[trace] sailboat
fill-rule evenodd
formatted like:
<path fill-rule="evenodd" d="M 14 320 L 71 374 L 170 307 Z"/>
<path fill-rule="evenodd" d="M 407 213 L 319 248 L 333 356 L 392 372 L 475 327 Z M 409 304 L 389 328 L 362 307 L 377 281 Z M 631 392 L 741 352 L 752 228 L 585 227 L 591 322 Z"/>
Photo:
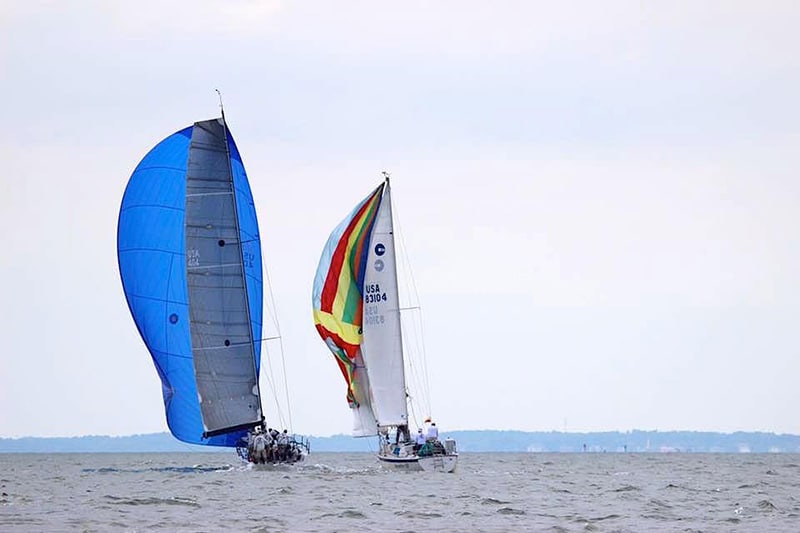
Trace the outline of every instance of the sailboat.
<path fill-rule="evenodd" d="M 224 117 L 224 110 L 221 117 L 197 122 L 163 139 L 145 155 L 130 177 L 122 199 L 118 222 L 117 247 L 120 275 L 127 303 L 139 332 L 151 356 L 161 382 L 167 422 L 171 434 L 185 443 L 236 448 L 242 458 L 255 463 L 292 463 L 303 459 L 310 449 L 307 440 L 268 428 L 262 408 L 262 395 L 259 384 L 262 345 L 263 291 L 261 244 L 255 206 L 242 159 Z"/>
<path fill-rule="evenodd" d="M 312 297 L 314 318 L 317 331 L 334 356 L 347 384 L 347 400 L 354 416 L 353 435 L 357 437 L 379 436 L 378 459 L 383 465 L 410 470 L 454 471 L 459 460 L 455 440 L 448 439 L 440 443 L 437 434 L 417 442 L 411 440 L 409 429 L 409 393 L 407 389 L 395 243 L 389 175 L 384 173 L 385 180 L 355 207 L 352 211 L 332 232 L 323 250 L 315 278 Z"/>

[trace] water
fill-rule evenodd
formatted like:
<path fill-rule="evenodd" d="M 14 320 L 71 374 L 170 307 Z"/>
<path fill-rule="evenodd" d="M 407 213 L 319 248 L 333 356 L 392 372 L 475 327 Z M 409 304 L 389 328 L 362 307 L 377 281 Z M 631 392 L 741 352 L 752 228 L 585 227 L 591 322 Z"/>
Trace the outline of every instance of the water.
<path fill-rule="evenodd" d="M 0 531 L 221 531 L 408 531 L 456 531 L 639 532 L 643 531 L 720 532 L 800 532 L 800 454 L 461 454 L 458 474 L 388 472 L 382 469 L 370 454 L 313 453 L 304 465 L 260 471 L 240 464 L 233 454 L 0 454 Z"/>

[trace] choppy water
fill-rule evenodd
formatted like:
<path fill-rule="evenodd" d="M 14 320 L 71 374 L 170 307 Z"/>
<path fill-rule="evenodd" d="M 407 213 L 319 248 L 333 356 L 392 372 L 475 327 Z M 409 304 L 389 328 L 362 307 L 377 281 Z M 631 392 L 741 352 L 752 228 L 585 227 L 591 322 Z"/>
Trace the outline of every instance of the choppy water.
<path fill-rule="evenodd" d="M 0 454 L 0 531 L 196 531 L 408 531 L 568 531 L 800 532 L 800 454 L 462 454 L 458 474 L 386 472 L 370 454 L 313 453 L 305 465 L 265 471 L 246 467 L 231 454 Z"/>

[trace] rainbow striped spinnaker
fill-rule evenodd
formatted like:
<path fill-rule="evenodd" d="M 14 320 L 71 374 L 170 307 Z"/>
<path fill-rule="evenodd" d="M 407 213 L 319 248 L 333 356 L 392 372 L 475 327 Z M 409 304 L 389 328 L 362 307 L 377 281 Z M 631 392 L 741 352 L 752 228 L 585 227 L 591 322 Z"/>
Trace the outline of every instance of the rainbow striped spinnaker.
<path fill-rule="evenodd" d="M 332 353 L 347 383 L 347 400 L 355 416 L 354 434 L 358 436 L 375 435 L 379 429 L 408 423 L 401 337 L 389 183 L 388 179 L 357 204 L 352 211 L 332 232 L 323 250 L 315 278 L 313 292 L 313 312 L 316 329 Z"/>

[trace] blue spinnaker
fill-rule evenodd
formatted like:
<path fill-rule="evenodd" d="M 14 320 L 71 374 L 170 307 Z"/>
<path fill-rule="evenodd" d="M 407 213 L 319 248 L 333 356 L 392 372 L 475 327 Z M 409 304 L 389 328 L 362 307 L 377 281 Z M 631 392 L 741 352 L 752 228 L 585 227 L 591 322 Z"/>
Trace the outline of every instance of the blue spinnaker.
<path fill-rule="evenodd" d="M 260 239 L 254 203 L 243 164 L 230 132 L 220 119 L 198 123 L 171 135 L 155 146 L 136 167 L 125 190 L 119 215 L 117 240 L 119 268 L 126 299 L 137 327 L 149 351 L 161 381 L 168 426 L 174 437 L 188 443 L 221 446 L 235 446 L 247 433 L 246 425 L 260 421 L 250 419 L 261 416 L 260 394 L 257 387 L 260 363 L 263 289 Z M 228 180 L 232 183 L 236 203 L 231 213 L 235 223 L 220 219 L 220 224 L 205 224 L 199 229 L 211 234 L 224 226 L 238 238 L 219 238 L 219 249 L 229 252 L 233 249 L 240 256 L 238 290 L 225 280 L 236 278 L 234 274 L 218 274 L 221 270 L 213 265 L 187 266 L 187 253 L 191 264 L 200 252 L 187 249 L 187 232 L 196 229 L 192 221 L 187 221 L 187 177 L 191 150 L 198 150 L 196 128 L 208 129 L 212 125 L 227 143 Z M 238 399 L 239 403 L 227 408 L 223 402 L 200 397 L 197 385 L 202 371 L 210 375 L 230 375 L 225 366 L 232 364 L 225 357 L 227 347 L 231 344 L 226 335 L 214 336 L 196 329 L 198 313 L 210 314 L 208 307 L 221 322 L 231 315 L 230 290 L 244 291 L 238 300 L 244 307 L 240 312 L 249 319 L 247 357 L 254 376 L 253 399 Z M 195 295 L 191 306 L 187 271 L 197 276 L 200 267 L 204 279 L 222 278 L 217 292 L 227 295 L 218 302 L 210 302 L 206 291 L 201 299 Z M 217 404 L 222 416 L 232 422 L 232 431 L 205 438 L 210 410 Z M 227 383 L 221 378 L 219 383 L 204 384 L 205 390 L 225 395 L 228 386 L 241 386 L 246 383 Z M 220 367 L 207 368 L 209 357 L 218 353 Z M 241 413 L 237 406 L 243 402 L 249 404 L 250 412 Z M 204 358 L 201 371 L 199 354 L 201 350 Z M 203 258 L 211 261 L 211 255 L 203 251 Z"/>

